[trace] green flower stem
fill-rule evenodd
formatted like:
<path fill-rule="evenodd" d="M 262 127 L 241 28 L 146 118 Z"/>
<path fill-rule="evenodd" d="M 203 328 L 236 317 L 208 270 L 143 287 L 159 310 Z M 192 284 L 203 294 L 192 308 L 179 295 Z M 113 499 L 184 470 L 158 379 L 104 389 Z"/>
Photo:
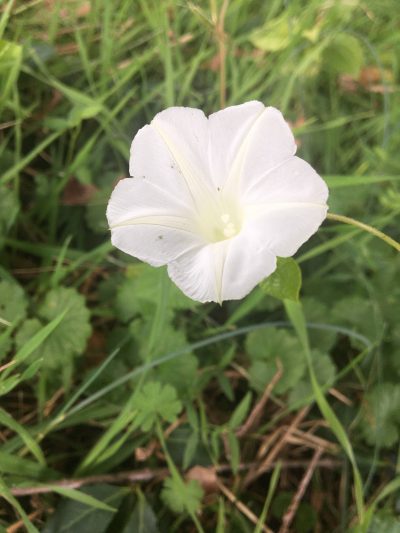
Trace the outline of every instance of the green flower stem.
<path fill-rule="evenodd" d="M 349 217 L 332 213 L 328 213 L 327 216 L 328 219 L 354 226 L 363 230 L 379 238 L 395 249 L 400 253 L 400 243 L 398 242 L 381 231 L 369 225 Z"/>

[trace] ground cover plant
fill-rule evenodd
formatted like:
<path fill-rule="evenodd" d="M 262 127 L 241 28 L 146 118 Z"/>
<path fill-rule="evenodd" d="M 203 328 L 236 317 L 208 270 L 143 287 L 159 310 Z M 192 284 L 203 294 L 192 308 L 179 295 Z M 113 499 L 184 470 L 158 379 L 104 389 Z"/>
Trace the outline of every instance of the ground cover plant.
<path fill-rule="evenodd" d="M 280 1 L 230 0 L 189 2 L 130 0 L 27 0 L 0 3 L 0 531 L 113 533 L 194 531 L 271 532 L 400 532 L 400 329 L 400 257 L 393 239 L 399 242 L 400 186 L 399 34 L 395 0 Z M 164 267 L 155 269 L 113 248 L 104 211 L 117 180 L 128 175 L 129 147 L 134 134 L 160 111 L 175 104 L 200 108 L 207 113 L 252 99 L 280 108 L 293 127 L 299 154 L 323 175 L 330 189 L 329 208 L 340 217 L 329 218 L 294 258 L 278 260 L 278 270 L 241 301 L 201 304 L 189 299 L 170 281 Z M 347 216 L 366 224 L 353 225 Z"/>

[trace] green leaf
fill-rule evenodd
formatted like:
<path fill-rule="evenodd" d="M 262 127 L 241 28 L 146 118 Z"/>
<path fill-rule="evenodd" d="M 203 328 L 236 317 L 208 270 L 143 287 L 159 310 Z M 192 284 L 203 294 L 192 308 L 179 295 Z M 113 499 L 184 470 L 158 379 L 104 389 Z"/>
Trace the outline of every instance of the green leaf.
<path fill-rule="evenodd" d="M 294 521 L 295 531 L 299 533 L 307 533 L 313 531 L 317 522 L 317 515 L 315 510 L 308 502 L 301 502 L 297 510 Z M 287 510 L 293 498 L 293 494 L 286 491 L 281 491 L 274 499 L 271 508 L 272 515 L 280 520 Z"/>
<path fill-rule="evenodd" d="M 339 33 L 334 36 L 326 47 L 323 52 L 323 60 L 325 69 L 333 74 L 348 74 L 354 77 L 358 77 L 365 60 L 363 51 L 359 39 L 352 35 L 343 33 Z"/>
<path fill-rule="evenodd" d="M 174 512 L 178 514 L 185 513 L 194 514 L 199 509 L 203 495 L 203 491 L 198 482 L 193 479 L 186 483 L 181 480 L 181 479 L 174 476 L 166 479 L 164 485 L 161 496 L 166 505 Z"/>
<path fill-rule="evenodd" d="M 141 492 L 138 492 L 138 500 L 134 508 L 133 512 L 123 530 L 122 533 L 159 533 L 156 516 L 153 510 Z"/>
<path fill-rule="evenodd" d="M 158 382 L 148 382 L 143 385 L 142 390 L 135 395 L 132 408 L 137 410 L 137 415 L 134 422 L 141 427 L 142 431 L 146 432 L 152 429 L 158 418 L 171 423 L 175 421 L 177 416 L 182 409 L 182 405 L 177 398 L 176 390 L 170 385 L 163 385 Z"/>
<path fill-rule="evenodd" d="M 127 270 L 127 280 L 120 285 L 116 297 L 116 314 L 121 321 L 126 322 L 137 315 L 148 316 L 153 316 L 155 307 L 158 303 L 160 286 L 159 284 L 160 274 L 157 269 L 144 264 L 137 264 L 129 266 Z M 181 310 L 192 309 L 198 304 L 184 295 L 173 283 L 168 280 L 169 286 L 168 296 L 169 314 L 173 311 Z"/>
<path fill-rule="evenodd" d="M 365 395 L 362 411 L 363 418 L 362 425 L 362 434 L 367 443 L 371 445 L 377 445 L 381 447 L 390 447 L 396 444 L 400 436 L 400 385 L 391 383 L 382 383 L 377 385 Z"/>
<path fill-rule="evenodd" d="M 250 408 L 252 397 L 251 392 L 248 392 L 243 398 L 239 404 L 235 409 L 228 423 L 229 429 L 233 430 L 239 427 L 242 423 L 247 415 Z"/>
<path fill-rule="evenodd" d="M 42 466 L 46 466 L 46 462 L 42 450 L 26 429 L 16 421 L 4 410 L 0 407 L 0 423 L 9 428 L 19 435 L 19 436 L 31 453 L 35 456 L 37 460 Z"/>
<path fill-rule="evenodd" d="M 237 474 L 240 462 L 240 448 L 238 439 L 235 434 L 235 433 L 229 430 L 227 434 L 227 439 L 229 448 L 230 462 L 233 473 Z"/>
<path fill-rule="evenodd" d="M 104 533 L 114 516 L 114 512 L 104 509 L 99 509 L 88 505 L 82 501 L 63 499 L 57 507 L 54 513 L 50 518 L 43 529 L 41 533 Z M 124 496 L 128 491 L 124 488 L 102 484 L 83 488 L 79 492 L 106 505 L 107 507 L 118 508 Z"/>
<path fill-rule="evenodd" d="M 383 511 L 375 514 L 373 518 L 370 526 L 367 533 L 399 533 L 400 529 L 400 518 Z"/>
<path fill-rule="evenodd" d="M 78 293 L 75 289 L 61 287 L 52 290 L 47 294 L 43 303 L 39 308 L 38 314 L 43 320 L 52 321 L 62 313 L 66 311 L 64 318 L 49 336 L 42 345 L 40 349 L 41 355 L 44 360 L 44 366 L 51 368 L 58 368 L 66 363 L 67 360 L 74 356 L 80 355 L 84 352 L 88 338 L 91 332 L 90 319 L 90 313 L 86 306 L 84 297 Z"/>
<path fill-rule="evenodd" d="M 24 510 L 16 498 L 12 494 L 8 487 L 4 482 L 0 476 L 0 491 L 1 497 L 5 498 L 16 510 L 19 514 L 28 533 L 39 533 L 38 529 L 32 524 Z"/>
<path fill-rule="evenodd" d="M 281 300 L 287 299 L 296 301 L 298 300 L 302 281 L 301 270 L 294 258 L 288 258 L 278 258 L 277 263 L 277 269 L 267 278 L 261 282 L 260 286 L 264 293 L 265 293 Z"/>
<path fill-rule="evenodd" d="M 332 385 L 334 381 L 336 373 L 336 368 L 330 356 L 321 352 L 318 350 L 313 350 L 311 353 L 313 366 L 318 383 L 323 387 Z M 302 401 L 308 398 L 313 398 L 313 389 L 309 379 L 302 379 L 293 389 L 290 394 L 289 401 L 290 404 L 294 404 Z"/>
<path fill-rule="evenodd" d="M 15 221 L 20 208 L 19 203 L 15 194 L 12 190 L 4 186 L 0 186 L 0 250 L 2 247 L 2 240 L 7 234 L 10 229 L 13 225 Z"/>
<path fill-rule="evenodd" d="M 252 362 L 249 369 L 250 384 L 257 391 L 262 392 L 277 372 L 277 360 L 279 360 L 282 366 L 282 376 L 275 386 L 274 391 L 279 394 L 283 394 L 294 386 L 303 376 L 305 372 L 305 361 L 298 341 L 289 331 L 281 329 L 272 328 L 268 328 L 251 332 L 247 337 L 245 346 L 248 354 Z"/>
<path fill-rule="evenodd" d="M 283 16 L 269 20 L 260 28 L 254 31 L 250 36 L 251 43 L 258 49 L 268 52 L 274 52 L 286 49 L 292 41 L 293 37 L 293 21 L 290 21 L 286 12 Z"/>
<path fill-rule="evenodd" d="M 183 469 L 186 470 L 191 464 L 198 447 L 199 441 L 199 435 L 198 431 L 193 431 L 190 435 L 186 442 L 184 450 L 183 459 Z"/>
<path fill-rule="evenodd" d="M 95 233 L 103 234 L 108 232 L 108 226 L 107 219 L 105 214 L 108 201 L 110 197 L 111 191 L 110 187 L 105 189 L 102 189 L 96 192 L 86 207 L 86 220 L 87 224 L 91 230 Z"/>
<path fill-rule="evenodd" d="M 25 293 L 21 286 L 15 282 L 11 282 L 7 280 L 2 280 L 0 283 L 0 318 L 8 322 L 13 323 L 18 321 L 24 318 L 26 314 L 26 310 L 28 303 Z"/>
<path fill-rule="evenodd" d="M 0 39 L 0 93 L 2 97 L 0 105 L 0 109 L 6 101 L 12 88 L 16 82 L 19 74 L 22 58 L 22 46 L 16 43 Z"/>
<path fill-rule="evenodd" d="M 63 487 L 56 485 L 49 485 L 50 489 L 55 492 L 70 499 L 77 501 L 93 508 L 111 512 L 115 512 L 116 509 L 85 492 L 67 487 Z"/>
<path fill-rule="evenodd" d="M 380 340 L 383 334 L 384 326 L 382 315 L 379 307 L 374 301 L 365 299 L 358 296 L 349 296 L 338 301 L 333 307 L 331 311 L 331 320 L 339 324 L 347 326 L 354 331 L 363 335 L 372 341 Z M 364 345 L 359 340 L 349 337 L 351 344 L 358 349 L 364 349 Z"/>
<path fill-rule="evenodd" d="M 43 465 L 28 459 L 20 457 L 18 455 L 0 451 L 0 470 L 2 473 L 15 474 L 22 477 L 22 479 L 25 483 L 27 479 L 39 479 L 44 474 L 49 473 L 49 469 L 43 467 Z"/>

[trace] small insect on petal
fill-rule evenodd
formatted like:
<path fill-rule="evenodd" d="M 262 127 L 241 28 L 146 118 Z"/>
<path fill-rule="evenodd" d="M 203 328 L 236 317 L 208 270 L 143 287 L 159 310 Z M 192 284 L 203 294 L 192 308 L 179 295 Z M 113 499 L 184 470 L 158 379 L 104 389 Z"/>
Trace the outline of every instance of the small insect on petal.
<path fill-rule="evenodd" d="M 152 122 L 138 131 L 131 145 L 130 177 L 118 183 L 109 201 L 107 215 L 112 241 L 117 248 L 154 266 L 167 265 L 170 277 L 186 295 L 200 302 L 241 299 L 276 269 L 276 258 L 292 256 L 317 230 L 326 217 L 328 192 L 326 184 L 309 164 L 295 156 L 296 144 L 290 129 L 279 110 L 254 101 L 221 110 L 207 117 L 198 109 L 179 107 L 169 108 L 156 115 Z"/>

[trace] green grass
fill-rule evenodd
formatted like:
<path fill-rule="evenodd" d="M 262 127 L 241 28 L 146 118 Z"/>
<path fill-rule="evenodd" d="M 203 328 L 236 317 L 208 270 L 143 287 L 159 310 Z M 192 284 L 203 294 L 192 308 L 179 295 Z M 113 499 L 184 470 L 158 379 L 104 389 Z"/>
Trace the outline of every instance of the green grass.
<path fill-rule="evenodd" d="M 257 99 L 281 109 L 293 126 L 301 155 L 325 177 L 330 189 L 330 211 L 362 221 L 399 240 L 400 186 L 399 36 L 395 0 L 374 1 L 221 1 L 69 0 L 1 2 L 0 11 L 0 530 L 24 531 L 105 533 L 186 531 L 279 532 L 291 503 L 296 502 L 290 531 L 301 533 L 316 531 L 371 533 L 400 531 L 399 501 L 400 447 L 400 333 L 400 259 L 396 251 L 363 230 L 328 221 L 295 257 L 302 270 L 301 305 L 279 301 L 258 287 L 241 302 L 200 305 L 187 299 L 173 286 L 163 269 L 153 269 L 112 248 L 105 220 L 107 199 L 118 178 L 128 174 L 129 145 L 137 130 L 170 105 L 194 106 L 211 113 L 220 107 Z M 277 370 L 277 358 L 283 370 L 259 417 L 253 411 Z M 316 465 L 311 461 L 319 446 L 324 450 Z M 310 468 L 307 487 L 295 498 Z M 250 418 L 251 424 L 244 434 L 237 430 Z"/>

